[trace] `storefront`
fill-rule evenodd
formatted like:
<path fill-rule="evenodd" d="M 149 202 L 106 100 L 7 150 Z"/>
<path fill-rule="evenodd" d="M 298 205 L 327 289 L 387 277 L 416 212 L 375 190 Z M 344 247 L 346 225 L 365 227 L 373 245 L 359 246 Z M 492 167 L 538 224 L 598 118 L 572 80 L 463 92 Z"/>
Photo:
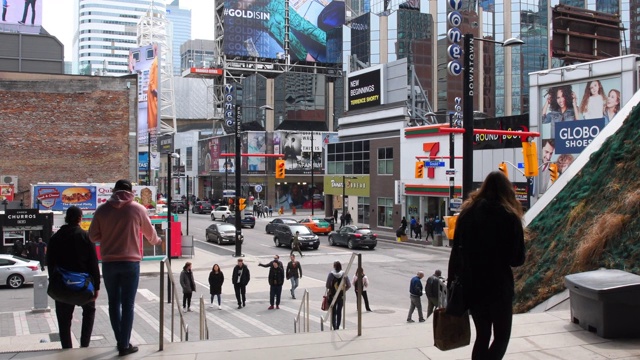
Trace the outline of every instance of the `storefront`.
<path fill-rule="evenodd" d="M 38 209 L 7 209 L 0 216 L 0 232 L 2 247 L 2 253 L 7 254 L 13 253 L 14 244 L 20 241 L 22 245 L 26 245 L 29 241 L 33 241 L 37 242 L 40 236 L 46 244 L 52 235 L 53 221 L 53 213 L 40 213 Z"/>

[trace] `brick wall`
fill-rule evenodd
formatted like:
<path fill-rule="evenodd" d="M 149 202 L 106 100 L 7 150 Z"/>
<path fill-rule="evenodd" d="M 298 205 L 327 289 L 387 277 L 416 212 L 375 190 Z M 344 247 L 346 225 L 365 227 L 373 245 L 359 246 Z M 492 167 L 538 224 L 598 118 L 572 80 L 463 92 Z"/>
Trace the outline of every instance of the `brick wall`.
<path fill-rule="evenodd" d="M 16 192 L 18 200 L 23 193 L 25 204 L 30 206 L 30 185 L 39 182 L 85 182 L 90 179 L 95 182 L 113 182 L 120 178 L 136 179 L 137 149 L 134 137 L 128 135 L 136 130 L 136 78 L 131 76 L 117 78 L 13 73 L 0 73 L 0 172 L 4 175 L 17 175 L 19 186 Z"/>

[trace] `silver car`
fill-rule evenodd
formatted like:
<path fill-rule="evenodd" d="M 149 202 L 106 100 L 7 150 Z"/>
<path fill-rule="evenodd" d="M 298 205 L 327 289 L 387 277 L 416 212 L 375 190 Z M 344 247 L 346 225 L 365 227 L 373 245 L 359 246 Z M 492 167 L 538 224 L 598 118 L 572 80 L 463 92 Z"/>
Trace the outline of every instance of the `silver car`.
<path fill-rule="evenodd" d="M 0 254 L 0 284 L 5 284 L 11 288 L 17 289 L 26 283 L 33 283 L 34 279 L 34 276 L 44 274 L 41 270 L 39 261 L 26 259 L 18 256 L 4 254 Z"/>

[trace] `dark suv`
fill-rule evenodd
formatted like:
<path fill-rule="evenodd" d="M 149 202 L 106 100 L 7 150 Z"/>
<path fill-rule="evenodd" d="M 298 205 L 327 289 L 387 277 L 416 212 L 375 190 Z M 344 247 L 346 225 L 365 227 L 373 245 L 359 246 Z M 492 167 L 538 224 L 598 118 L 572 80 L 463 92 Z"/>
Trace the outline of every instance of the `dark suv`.
<path fill-rule="evenodd" d="M 310 229 L 303 224 L 296 223 L 298 224 L 279 224 L 273 232 L 274 234 L 274 243 L 276 247 L 285 246 L 291 247 L 292 241 L 296 231 L 299 232 L 299 240 L 301 248 L 312 248 L 315 250 L 319 248 L 320 242 L 318 236 L 309 230 Z"/>
<path fill-rule="evenodd" d="M 179 213 L 181 214 L 185 212 L 186 210 L 186 208 L 183 201 L 177 200 L 179 201 L 173 202 L 172 200 L 172 212 L 175 213 Z"/>
<path fill-rule="evenodd" d="M 212 209 L 210 202 L 206 201 L 197 201 L 192 207 L 192 213 L 205 214 L 211 213 Z"/>

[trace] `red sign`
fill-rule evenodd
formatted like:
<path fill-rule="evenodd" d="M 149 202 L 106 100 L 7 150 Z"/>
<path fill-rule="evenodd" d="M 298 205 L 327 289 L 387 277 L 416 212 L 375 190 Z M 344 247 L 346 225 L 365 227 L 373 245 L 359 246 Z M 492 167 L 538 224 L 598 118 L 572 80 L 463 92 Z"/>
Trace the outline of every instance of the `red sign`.
<path fill-rule="evenodd" d="M 8 184 L 4 185 L 0 185 L 0 200 L 14 201 L 14 185 Z"/>

